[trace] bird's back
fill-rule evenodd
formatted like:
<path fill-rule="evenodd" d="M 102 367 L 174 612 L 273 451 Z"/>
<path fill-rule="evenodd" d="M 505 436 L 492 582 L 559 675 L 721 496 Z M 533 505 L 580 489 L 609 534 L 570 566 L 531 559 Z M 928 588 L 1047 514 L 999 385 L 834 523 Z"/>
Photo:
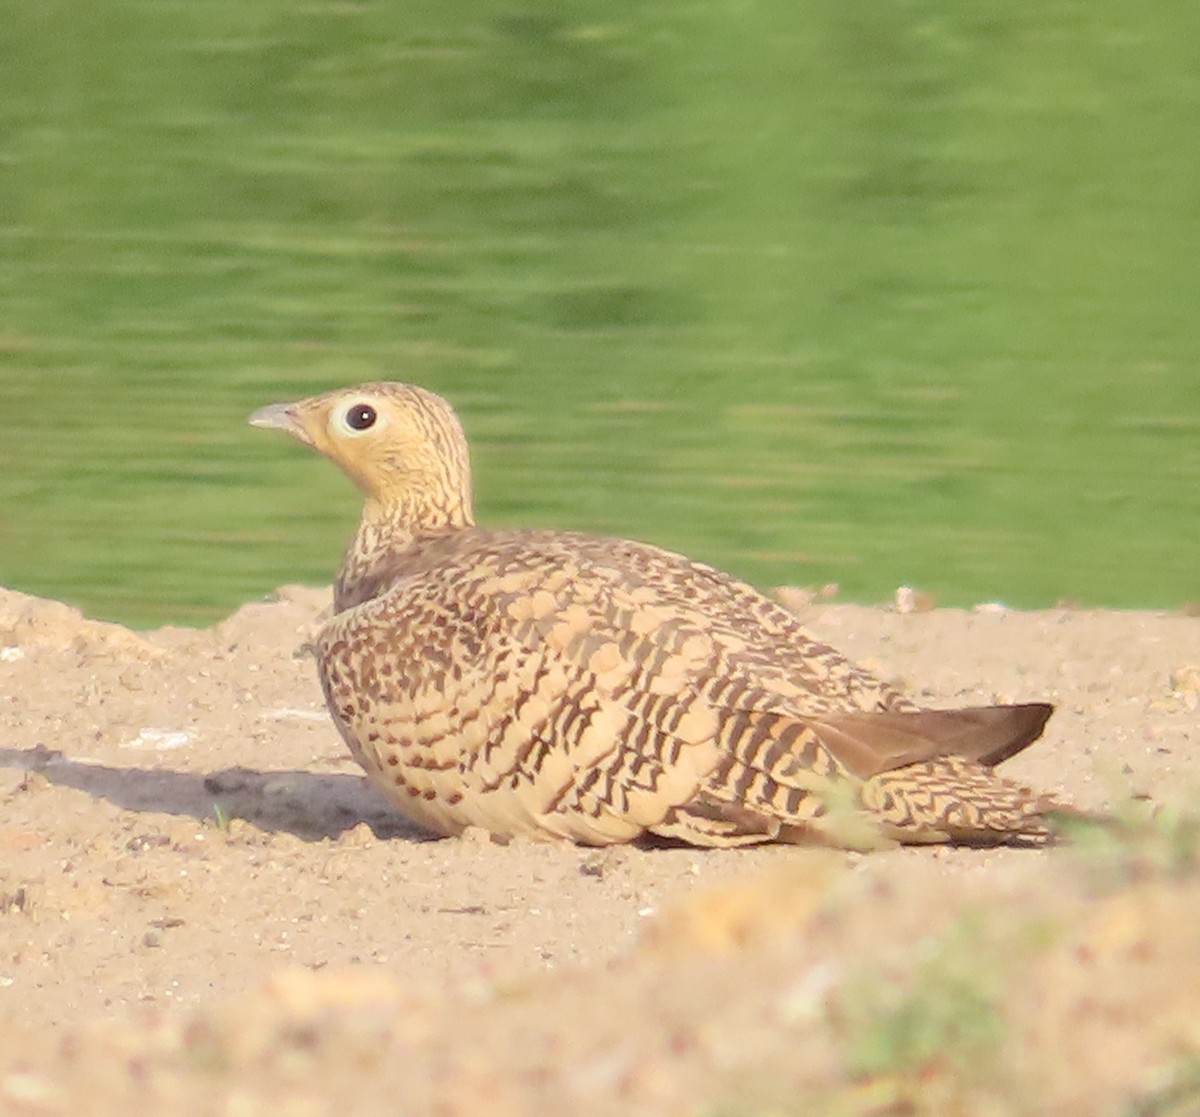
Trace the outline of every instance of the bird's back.
<path fill-rule="evenodd" d="M 744 687 L 756 709 L 779 704 L 797 716 L 917 708 L 905 696 L 812 635 L 789 611 L 747 585 L 715 569 L 651 545 L 578 533 L 490 530 L 473 527 L 419 540 L 373 570 L 369 588 L 348 585 L 345 594 L 353 627 L 391 638 L 413 664 L 432 654 L 428 669 L 430 683 L 445 680 L 437 649 L 447 633 L 464 625 L 480 636 L 454 664 L 462 671 L 491 669 L 488 656 L 509 645 L 551 653 L 564 664 L 589 673 L 617 657 L 632 676 L 647 681 L 679 665 L 675 655 L 700 663 L 714 656 L 713 668 L 732 686 L 723 703 L 732 707 L 746 704 Z M 720 681 L 693 670 L 680 682 L 681 692 Z"/>

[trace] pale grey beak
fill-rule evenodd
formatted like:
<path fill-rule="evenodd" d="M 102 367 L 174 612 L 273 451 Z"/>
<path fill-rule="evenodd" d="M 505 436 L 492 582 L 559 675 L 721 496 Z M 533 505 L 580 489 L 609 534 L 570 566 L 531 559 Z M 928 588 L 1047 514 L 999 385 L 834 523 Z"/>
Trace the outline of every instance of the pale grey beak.
<path fill-rule="evenodd" d="M 312 446 L 313 442 L 296 412 L 292 404 L 279 403 L 266 406 L 254 412 L 249 418 L 249 424 L 259 428 L 283 431 L 307 445 Z"/>
<path fill-rule="evenodd" d="M 279 403 L 270 405 L 257 410 L 250 416 L 248 421 L 250 425 L 261 428 L 282 430 L 293 434 L 299 425 L 294 414 L 291 410 L 291 405 Z"/>

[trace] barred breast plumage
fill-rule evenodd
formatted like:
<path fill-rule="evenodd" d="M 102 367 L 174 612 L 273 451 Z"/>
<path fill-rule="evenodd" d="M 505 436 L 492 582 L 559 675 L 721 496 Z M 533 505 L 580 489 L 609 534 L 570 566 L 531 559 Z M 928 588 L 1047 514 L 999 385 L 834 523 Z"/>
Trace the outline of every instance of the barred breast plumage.
<path fill-rule="evenodd" d="M 355 758 L 406 815 L 440 835 L 478 826 L 501 835 L 535 834 L 599 845 L 658 835 L 707 846 L 811 839 L 864 849 L 885 841 L 997 843 L 1043 841 L 1052 801 L 997 775 L 991 769 L 1038 738 L 1053 707 L 1039 703 L 942 711 L 923 709 L 810 634 L 782 607 L 724 573 L 649 545 L 572 533 L 481 529 L 473 521 L 467 444 L 455 413 L 442 398 L 414 386 L 378 382 L 258 411 L 251 423 L 286 431 L 338 464 L 365 493 L 364 512 L 335 583 L 335 614 L 318 636 L 319 672 L 330 713 Z"/>

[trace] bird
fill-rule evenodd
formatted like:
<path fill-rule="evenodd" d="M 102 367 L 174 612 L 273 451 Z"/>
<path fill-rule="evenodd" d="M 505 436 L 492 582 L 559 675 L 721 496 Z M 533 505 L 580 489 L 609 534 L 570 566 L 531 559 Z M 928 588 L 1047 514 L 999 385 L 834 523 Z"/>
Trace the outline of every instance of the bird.
<path fill-rule="evenodd" d="M 250 417 L 251 426 L 284 431 L 337 465 L 362 492 L 362 514 L 334 581 L 332 613 L 315 639 L 318 672 L 329 713 L 353 757 L 404 816 L 433 835 L 454 836 L 477 827 L 501 840 L 525 836 L 597 846 L 640 841 L 715 847 L 782 842 L 867 850 L 899 844 L 1040 845 L 1054 838 L 1060 803 L 993 770 L 1039 738 L 1054 706 L 1044 702 L 945 709 L 924 708 L 811 633 L 784 606 L 727 573 L 650 544 L 577 532 L 478 526 L 474 517 L 469 447 L 460 419 L 445 398 L 415 385 L 378 381 L 262 408 Z"/>

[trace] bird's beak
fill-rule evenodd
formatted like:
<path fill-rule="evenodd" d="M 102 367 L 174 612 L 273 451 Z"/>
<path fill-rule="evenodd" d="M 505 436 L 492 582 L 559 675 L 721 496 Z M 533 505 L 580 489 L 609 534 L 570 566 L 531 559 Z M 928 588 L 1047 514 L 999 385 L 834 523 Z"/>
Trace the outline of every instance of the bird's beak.
<path fill-rule="evenodd" d="M 266 406 L 254 412 L 249 418 L 248 423 L 257 428 L 280 430 L 311 446 L 313 442 L 297 412 L 296 405 L 280 403 Z"/>

